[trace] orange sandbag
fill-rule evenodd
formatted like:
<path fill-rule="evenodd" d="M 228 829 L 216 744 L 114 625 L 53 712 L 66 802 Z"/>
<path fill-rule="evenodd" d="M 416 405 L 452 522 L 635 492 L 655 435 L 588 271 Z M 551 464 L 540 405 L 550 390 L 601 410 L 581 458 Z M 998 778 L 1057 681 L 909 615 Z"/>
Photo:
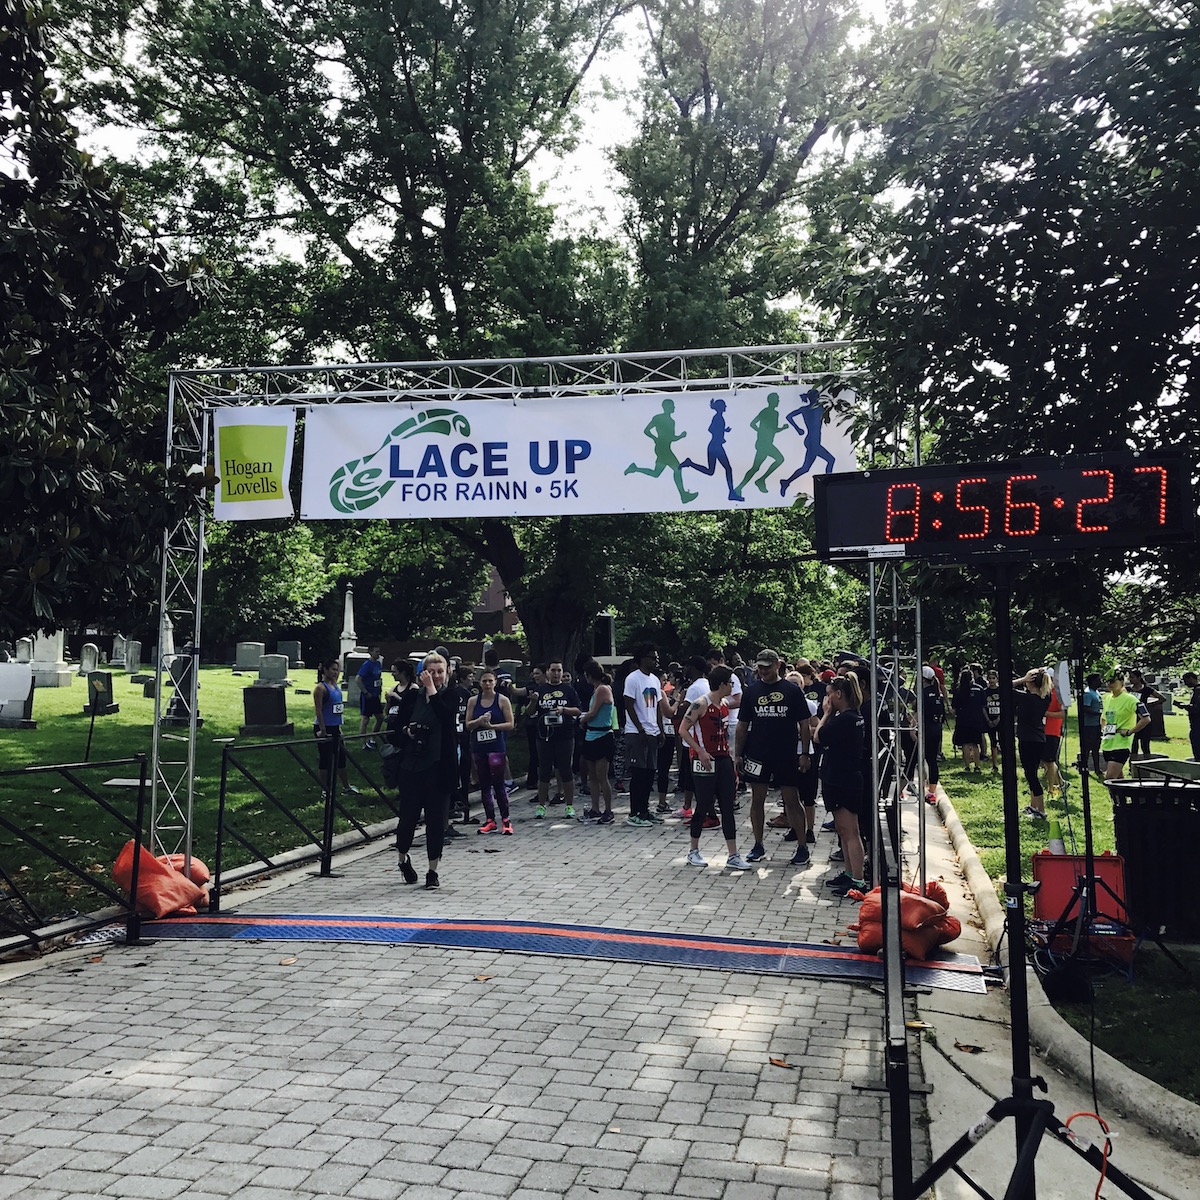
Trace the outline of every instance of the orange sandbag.
<path fill-rule="evenodd" d="M 948 910 L 950 906 L 950 902 L 948 894 L 943 884 L 938 880 L 931 880 L 926 883 L 925 891 L 925 895 L 931 899 L 937 901 L 943 908 Z"/>
<path fill-rule="evenodd" d="M 191 882 L 201 887 L 210 881 L 210 872 L 205 863 L 192 856 L 190 870 L 187 875 Z M 159 856 L 159 860 L 164 862 L 178 872 L 184 873 L 185 856 L 180 854 Z"/>
<path fill-rule="evenodd" d="M 158 918 L 177 912 L 195 912 L 197 906 L 206 908 L 208 903 L 207 893 L 169 865 L 154 857 L 145 847 L 141 847 L 138 863 L 138 893 L 134 901 L 137 911 L 142 915 Z M 131 893 L 135 843 L 132 839 L 121 849 L 113 868 L 113 878 L 127 893 Z"/>
<path fill-rule="evenodd" d="M 926 886 L 930 895 L 922 896 L 914 885 L 904 884 L 900 899 L 901 947 L 908 958 L 925 959 L 937 947 L 955 939 L 961 934 L 961 923 L 946 911 L 948 906 L 940 899 L 947 894 L 940 883 L 932 882 Z M 882 900 L 880 890 L 877 886 L 865 896 L 859 910 L 859 923 L 851 928 L 857 930 L 857 941 L 860 952 L 874 954 L 883 949 Z"/>
<path fill-rule="evenodd" d="M 906 957 L 921 961 L 927 960 L 935 948 L 942 943 L 939 940 L 939 932 L 933 925 L 922 928 L 902 931 L 901 938 L 902 950 Z"/>

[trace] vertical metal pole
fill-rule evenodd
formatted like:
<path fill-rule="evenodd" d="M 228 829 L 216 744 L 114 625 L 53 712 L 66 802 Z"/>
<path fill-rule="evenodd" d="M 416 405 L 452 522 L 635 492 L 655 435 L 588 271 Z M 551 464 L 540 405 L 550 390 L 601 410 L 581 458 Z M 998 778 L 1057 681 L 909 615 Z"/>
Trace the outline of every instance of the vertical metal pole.
<path fill-rule="evenodd" d="M 1009 567 L 1002 563 L 995 570 L 993 602 L 997 662 L 1001 680 L 1000 744 L 1001 748 L 1003 805 L 1006 846 L 1006 875 L 1005 894 L 1008 953 L 1013 1096 L 1019 1103 L 1015 1118 L 1016 1147 L 1019 1156 L 1033 1126 L 1031 1111 L 1027 1106 L 1033 1097 L 1029 1035 L 1028 995 L 1025 958 L 1026 926 L 1024 907 L 1023 863 L 1020 841 L 1020 822 L 1014 720 L 1011 620 L 1011 584 Z M 1037 1193 L 1031 1163 L 1028 1187 L 1011 1200 L 1033 1200 Z"/>
<path fill-rule="evenodd" d="M 870 649 L 869 653 L 870 689 L 869 710 L 865 715 L 870 758 L 872 806 L 871 819 L 871 861 L 876 880 L 882 880 L 883 865 L 881 851 L 879 799 L 880 777 L 878 755 L 879 738 L 878 733 L 878 701 L 877 606 L 877 591 L 878 581 L 876 563 L 872 560 L 869 565 L 870 606 L 869 611 L 869 631 Z"/>
<path fill-rule="evenodd" d="M 917 779 L 918 805 L 918 855 L 919 885 L 923 894 L 927 883 L 926 860 L 926 813 L 927 777 L 926 773 L 924 703 L 922 603 L 919 590 L 914 599 L 914 643 L 915 651 L 914 690 L 916 694 L 914 718 L 916 725 Z"/>
<path fill-rule="evenodd" d="M 340 755 L 342 750 L 341 726 L 330 726 L 328 730 L 332 745 L 330 766 L 327 772 L 323 837 L 321 852 L 319 876 L 328 878 L 332 873 L 332 847 L 334 824 L 334 813 Z M 431 819 L 430 814 L 426 813 L 427 822 Z"/>
<path fill-rule="evenodd" d="M 220 912 L 220 898 L 225 816 L 228 780 L 228 761 L 231 748 L 227 743 L 222 749 L 219 801 L 214 858 L 213 886 L 210 892 L 210 912 Z"/>
<path fill-rule="evenodd" d="M 206 501 L 199 499 L 197 503 L 196 549 L 192 645 L 192 666 L 188 701 L 189 720 L 186 762 L 187 781 L 186 826 L 183 850 L 185 861 L 185 873 L 190 870 L 193 845 L 196 749 L 197 745 L 199 672 L 201 660 L 201 621 L 203 602 L 204 541 L 205 527 Z M 201 441 L 201 467 L 207 466 L 213 421 L 211 412 L 206 408 L 203 414 Z"/>
<path fill-rule="evenodd" d="M 137 791 L 135 844 L 130 883 L 130 907 L 126 923 L 126 945 L 137 945 L 140 941 L 140 926 L 141 920 L 137 905 L 140 870 L 140 858 L 144 842 L 145 828 L 147 762 L 145 754 L 139 754 L 139 783 Z"/>

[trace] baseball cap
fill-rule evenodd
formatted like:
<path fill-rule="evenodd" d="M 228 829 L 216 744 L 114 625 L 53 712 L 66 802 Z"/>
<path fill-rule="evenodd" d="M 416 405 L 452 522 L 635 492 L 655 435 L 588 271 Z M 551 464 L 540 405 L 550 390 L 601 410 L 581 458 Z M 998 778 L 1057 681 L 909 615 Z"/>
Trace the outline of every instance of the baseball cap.
<path fill-rule="evenodd" d="M 773 665 L 781 661 L 780 656 L 777 652 L 769 648 L 765 648 L 760 650 L 756 658 L 756 663 L 762 665 Z"/>
<path fill-rule="evenodd" d="M 925 665 L 922 669 L 922 677 L 927 680 L 936 678 L 936 674 L 931 666 Z"/>

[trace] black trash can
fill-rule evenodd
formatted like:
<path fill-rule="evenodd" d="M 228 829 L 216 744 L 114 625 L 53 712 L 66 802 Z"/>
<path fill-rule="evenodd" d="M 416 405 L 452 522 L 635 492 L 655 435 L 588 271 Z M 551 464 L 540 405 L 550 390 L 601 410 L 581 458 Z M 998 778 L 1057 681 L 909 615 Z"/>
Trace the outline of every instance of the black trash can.
<path fill-rule="evenodd" d="M 1196 906 L 1193 885 L 1196 854 L 1200 846 L 1200 785 L 1168 780 L 1121 780 L 1108 785 L 1112 799 L 1117 852 L 1125 859 L 1126 895 L 1132 922 L 1137 931 L 1155 933 L 1162 928 L 1164 937 L 1184 941 L 1200 941 L 1200 906 Z"/>

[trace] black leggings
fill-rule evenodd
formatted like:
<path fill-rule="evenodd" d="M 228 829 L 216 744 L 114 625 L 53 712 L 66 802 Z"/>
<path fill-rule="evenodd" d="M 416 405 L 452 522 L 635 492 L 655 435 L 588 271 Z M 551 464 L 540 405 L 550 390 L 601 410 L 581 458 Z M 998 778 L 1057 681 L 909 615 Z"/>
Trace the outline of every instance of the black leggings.
<path fill-rule="evenodd" d="M 736 787 L 733 763 L 727 756 L 713 759 L 715 769 L 712 774 L 703 774 L 693 771 L 694 806 L 689 831 L 692 839 L 700 836 L 706 818 L 715 814 L 714 801 L 719 804 L 722 834 L 728 842 L 736 838 L 736 822 L 734 810 Z"/>
<path fill-rule="evenodd" d="M 673 734 L 668 735 L 662 746 L 658 747 L 657 762 L 657 789 L 660 794 L 668 792 L 669 787 L 670 768 L 673 764 L 677 741 Z"/>
<path fill-rule="evenodd" d="M 445 773 L 440 766 L 419 770 L 402 772 L 398 791 L 399 819 L 396 834 L 397 851 L 402 855 L 407 855 L 412 847 L 417 823 L 424 811 L 427 858 L 432 862 L 441 859 L 449 809 L 450 791 L 445 782 Z"/>
<path fill-rule="evenodd" d="M 1044 742 L 1018 741 L 1018 748 L 1019 760 L 1023 770 L 1033 798 L 1040 799 L 1043 794 L 1039 773 L 1042 762 L 1041 758 L 1044 747 Z"/>

